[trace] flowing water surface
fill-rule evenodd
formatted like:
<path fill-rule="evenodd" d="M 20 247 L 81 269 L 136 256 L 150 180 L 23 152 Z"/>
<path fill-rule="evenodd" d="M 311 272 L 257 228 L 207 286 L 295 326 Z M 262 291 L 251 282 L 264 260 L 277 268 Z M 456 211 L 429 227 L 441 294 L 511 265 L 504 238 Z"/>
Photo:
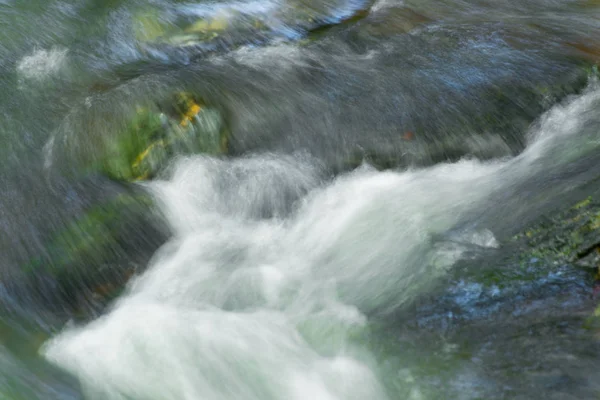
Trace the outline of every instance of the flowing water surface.
<path fill-rule="evenodd" d="M 589 0 L 478 1 L 440 0 L 316 0 L 196 1 L 0 0 L 0 399 L 96 399 L 109 400 L 224 399 L 572 399 L 600 397 L 600 345 L 597 330 L 582 323 L 595 307 L 589 273 L 566 265 L 536 266 L 537 259 L 525 260 L 536 277 L 522 285 L 480 284 L 472 276 L 484 271 L 514 268 L 510 238 L 542 215 L 600 192 L 600 85 L 595 64 L 600 58 L 600 2 Z M 101 140 L 118 140 L 120 128 L 139 107 L 157 102 L 174 91 L 197 91 L 224 115 L 230 132 L 228 156 L 192 155 L 177 157 L 153 181 L 118 183 L 88 168 L 99 157 Z M 123 193 L 149 194 L 148 223 L 122 217 L 127 236 L 118 248 L 92 242 L 105 255 L 83 256 L 65 282 L 55 279 L 56 255 L 51 253 L 51 238 L 88 210 Z M 86 268 L 128 285 L 108 300 L 98 301 L 99 277 L 89 278 Z"/>

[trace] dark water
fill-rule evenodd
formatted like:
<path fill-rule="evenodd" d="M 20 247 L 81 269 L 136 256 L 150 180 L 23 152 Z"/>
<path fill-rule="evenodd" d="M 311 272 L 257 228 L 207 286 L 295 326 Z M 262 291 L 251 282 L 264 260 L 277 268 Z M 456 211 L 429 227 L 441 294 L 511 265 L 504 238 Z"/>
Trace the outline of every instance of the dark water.
<path fill-rule="evenodd" d="M 0 1 L 0 399 L 414 399 L 595 398 L 599 396 L 597 327 L 589 321 L 595 310 L 591 273 L 564 264 L 512 257 L 525 249 L 512 247 L 511 237 L 542 216 L 600 192 L 600 88 L 595 64 L 600 57 L 600 4 L 596 1 L 327 1 L 186 2 L 182 1 Z M 116 142 L 137 108 L 158 102 L 181 90 L 198 93 L 224 116 L 229 133 L 228 156 L 176 158 L 154 181 L 135 184 L 113 181 L 92 166 L 102 157 L 102 142 Z M 506 271 L 501 281 L 487 279 L 489 271 Z"/>

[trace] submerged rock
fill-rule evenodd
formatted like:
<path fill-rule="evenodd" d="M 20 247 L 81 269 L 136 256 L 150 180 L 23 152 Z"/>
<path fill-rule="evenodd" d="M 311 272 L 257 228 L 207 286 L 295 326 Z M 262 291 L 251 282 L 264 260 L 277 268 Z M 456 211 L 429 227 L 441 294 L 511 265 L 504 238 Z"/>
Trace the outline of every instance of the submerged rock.
<path fill-rule="evenodd" d="M 575 263 L 576 265 L 594 268 L 600 267 L 600 202 L 589 197 L 571 208 L 536 225 L 515 237 L 514 240 L 523 244 L 530 249 L 525 253 L 527 257 L 547 261 L 551 260 L 562 263 Z"/>
<path fill-rule="evenodd" d="M 364 21 L 364 24 L 360 24 L 356 34 L 360 37 L 388 37 L 408 33 L 419 27 L 428 23 L 432 22 L 432 19 L 409 8 L 404 6 L 398 7 L 391 7 L 372 14 Z"/>
<path fill-rule="evenodd" d="M 591 197 L 572 207 L 535 223 L 528 229 L 504 243 L 500 248 L 488 250 L 458 265 L 450 279 L 439 287 L 435 294 L 417 301 L 411 310 L 405 310 L 391 322 L 384 323 L 386 331 L 393 329 L 397 338 L 395 342 L 375 346 L 380 355 L 402 353 L 402 358 L 386 360 L 400 372 L 387 384 L 397 386 L 405 384 L 408 375 L 411 390 L 417 391 L 425 398 L 445 397 L 471 399 L 499 399 L 508 398 L 531 399 L 594 398 L 600 394 L 599 373 L 591 372 L 600 353 L 600 313 L 594 293 L 594 273 L 576 266 L 585 262 L 586 266 L 600 267 L 599 259 L 588 259 L 600 246 L 600 204 Z"/>
<path fill-rule="evenodd" d="M 217 40 L 223 40 L 230 43 L 240 43 L 244 41 L 252 41 L 265 35 L 270 30 L 264 22 L 262 15 L 243 13 L 233 7 L 229 8 L 223 7 L 218 12 L 200 16 L 189 16 L 184 12 L 179 12 L 175 10 L 171 13 L 162 12 L 156 9 L 144 10 L 134 15 L 132 21 L 134 36 L 142 48 L 147 47 L 153 47 L 160 48 L 211 45 Z"/>
<path fill-rule="evenodd" d="M 113 192 L 111 197 L 102 199 L 71 218 L 63 226 L 55 228 L 44 245 L 43 253 L 21 266 L 21 272 L 25 279 L 21 282 L 35 288 L 34 292 L 45 298 L 47 303 L 42 306 L 52 310 L 60 310 L 87 316 L 96 311 L 120 293 L 131 276 L 145 267 L 151 256 L 161 244 L 166 241 L 167 231 L 155 210 L 150 196 L 143 192 L 123 185 L 115 191 L 115 184 L 106 183 L 105 189 Z"/>
<path fill-rule="evenodd" d="M 254 44 L 267 42 L 275 38 L 296 40 L 305 36 L 309 33 L 334 26 L 341 23 L 359 19 L 367 15 L 367 11 L 371 2 L 367 1 L 321 3 L 301 0 L 272 5 L 266 4 L 259 13 L 251 7 L 234 4 L 222 4 L 207 8 L 199 7 L 197 12 L 191 12 L 188 8 L 176 6 L 169 10 L 145 9 L 133 15 L 132 24 L 135 38 L 142 49 L 157 49 L 165 51 L 190 47 L 211 51 L 220 49 L 224 50 L 250 43 Z"/>
<path fill-rule="evenodd" d="M 204 18 L 198 19 L 192 22 L 176 22 L 172 23 L 167 20 L 156 10 L 152 11 L 145 11 L 134 16 L 133 24 L 135 37 L 137 41 L 144 44 L 159 45 L 167 45 L 182 46 L 204 42 L 215 38 L 229 27 L 231 30 L 231 24 L 228 19 L 224 15 L 211 18 Z"/>
<path fill-rule="evenodd" d="M 15 279 L 15 293 L 36 292 L 42 300 L 32 299 L 40 307 L 46 306 L 53 312 L 80 313 L 84 316 L 90 316 L 122 291 L 127 281 L 138 269 L 146 266 L 151 256 L 168 238 L 167 229 L 156 212 L 150 195 L 131 183 L 156 177 L 176 156 L 201 153 L 218 156 L 227 153 L 228 131 L 221 111 L 205 103 L 198 97 L 186 92 L 179 92 L 171 96 L 156 96 L 159 100 L 135 107 L 128 113 L 127 104 L 109 128 L 101 123 L 110 112 L 100 106 L 99 116 L 93 113 L 98 110 L 90 106 L 75 119 L 83 125 L 66 125 L 70 128 L 64 136 L 57 136 L 54 148 L 50 148 L 51 156 L 61 157 L 54 171 L 65 175 L 55 190 L 50 188 L 61 217 L 51 222 L 40 220 L 39 244 L 24 251 L 24 256 L 13 262 L 18 267 L 20 278 Z M 81 126 L 87 126 L 86 136 L 68 136 L 69 133 L 84 131 Z M 73 154 L 82 156 L 72 163 L 69 157 Z"/>
<path fill-rule="evenodd" d="M 165 35 L 169 29 L 169 24 L 163 19 L 161 17 L 160 13 L 156 10 L 150 10 L 148 11 L 140 12 L 133 17 L 133 29 L 136 40 L 143 42 L 154 41 Z"/>
<path fill-rule="evenodd" d="M 168 162 L 174 155 L 199 153 L 219 155 L 227 152 L 227 134 L 222 116 L 220 112 L 195 99 L 193 95 L 186 93 L 178 93 L 172 102 L 155 108 L 139 107 L 131 120 L 117 138 L 107 138 L 105 142 L 106 151 L 100 169 L 111 178 L 119 180 L 132 181 L 149 179 L 155 176 Z"/>

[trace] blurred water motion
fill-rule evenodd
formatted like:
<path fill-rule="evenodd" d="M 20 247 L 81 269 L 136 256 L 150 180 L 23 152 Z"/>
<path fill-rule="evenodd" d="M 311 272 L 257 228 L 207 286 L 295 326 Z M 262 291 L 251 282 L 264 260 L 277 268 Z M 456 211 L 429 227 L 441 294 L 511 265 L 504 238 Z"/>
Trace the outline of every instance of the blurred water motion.
<path fill-rule="evenodd" d="M 0 1 L 0 261 L 0 399 L 282 399 L 589 398 L 598 396 L 598 348 L 592 273 L 573 268 L 574 259 L 546 257 L 515 245 L 515 236 L 532 223 L 598 193 L 600 130 L 598 77 L 600 6 L 597 1 L 327 1 L 265 0 L 248 2 L 112 1 Z M 570 236 L 593 259 L 596 227 L 594 199 L 576 209 L 587 218 Z M 535 237 L 544 229 L 526 231 Z"/>

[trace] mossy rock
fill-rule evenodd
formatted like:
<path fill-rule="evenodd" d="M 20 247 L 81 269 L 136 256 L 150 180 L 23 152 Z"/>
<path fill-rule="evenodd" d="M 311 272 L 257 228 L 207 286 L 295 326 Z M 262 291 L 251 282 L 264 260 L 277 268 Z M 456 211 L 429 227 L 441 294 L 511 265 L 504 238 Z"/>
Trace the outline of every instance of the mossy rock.
<path fill-rule="evenodd" d="M 109 200 L 93 206 L 57 230 L 45 245 L 45 252 L 22 266 L 22 270 L 33 285 L 40 284 L 40 291 L 53 287 L 55 291 L 53 297 L 57 304 L 65 304 L 74 311 L 82 311 L 90 301 L 106 302 L 119 294 L 127 281 L 138 269 L 145 267 L 151 256 L 161 244 L 166 241 L 167 233 L 157 213 L 153 212 L 153 204 L 149 195 L 123 187 L 123 192 Z"/>
<path fill-rule="evenodd" d="M 358 27 L 356 31 L 359 36 L 366 37 L 380 38 L 382 37 L 386 38 L 407 33 L 415 29 L 432 21 L 430 18 L 409 8 L 403 6 L 401 7 L 391 7 L 382 12 L 379 12 L 366 17 L 365 23 Z"/>
<path fill-rule="evenodd" d="M 141 11 L 134 15 L 132 23 L 136 40 L 144 46 L 158 47 L 163 50 L 191 46 L 200 46 L 213 50 L 217 47 L 226 50 L 248 43 L 263 42 L 269 38 L 285 36 L 289 39 L 298 39 L 298 36 L 313 35 L 321 35 L 332 28 L 358 21 L 368 14 L 368 2 L 360 5 L 356 4 L 356 9 L 347 9 L 341 5 L 335 6 L 328 4 L 323 5 L 314 3 L 310 4 L 303 1 L 293 1 L 277 10 L 274 14 L 267 17 L 253 13 L 244 12 L 232 7 L 223 7 L 211 15 L 206 15 L 199 18 L 183 11 L 175 9 L 170 15 L 156 9 Z M 282 32 L 281 26 L 288 26 L 287 33 Z"/>
<path fill-rule="evenodd" d="M 530 249 L 527 254 L 532 257 L 543 259 L 549 259 L 565 263 L 575 263 L 581 266 L 592 268 L 600 268 L 600 203 L 596 200 L 589 197 L 565 211 L 531 227 L 524 232 L 514 237 L 513 240 L 522 243 Z"/>
<path fill-rule="evenodd" d="M 138 107 L 131 120 L 119 134 L 116 139 L 107 139 L 105 145 L 106 151 L 99 167 L 106 175 L 116 180 L 129 181 L 143 180 L 153 178 L 174 156 L 201 153 L 215 156 L 225 154 L 228 146 L 228 135 L 221 112 L 204 104 L 189 93 L 177 93 L 170 102 L 152 107 Z"/>
<path fill-rule="evenodd" d="M 185 32 L 190 34 L 197 33 L 202 33 L 224 31 L 228 26 L 228 21 L 226 17 L 223 16 L 210 19 L 202 19 L 198 20 L 185 29 Z"/>
<path fill-rule="evenodd" d="M 166 21 L 162 19 L 158 10 L 149 10 L 147 11 L 139 12 L 133 16 L 133 30 L 135 39 L 141 42 L 150 42 L 155 41 L 164 36 L 172 29 Z"/>
<path fill-rule="evenodd" d="M 555 282 L 566 282 L 570 279 L 579 280 L 585 284 L 591 284 L 594 279 L 599 280 L 598 268 L 600 268 L 600 202 L 589 196 L 582 201 L 552 215 L 539 218 L 522 232 L 503 242 L 501 248 L 480 253 L 475 268 L 472 259 L 464 259 L 453 272 L 455 281 L 463 280 L 481 285 L 487 290 L 494 288 L 501 290 L 520 287 L 541 285 L 550 278 Z"/>
<path fill-rule="evenodd" d="M 170 46 L 181 47 L 209 43 L 223 35 L 227 36 L 228 40 L 235 37 L 240 39 L 244 37 L 252 37 L 252 33 L 259 33 L 268 29 L 259 17 L 240 13 L 233 9 L 209 17 L 193 18 L 176 17 L 173 21 L 169 21 L 157 10 L 151 10 L 140 12 L 134 16 L 132 21 L 135 39 L 144 45 L 157 46 Z"/>

